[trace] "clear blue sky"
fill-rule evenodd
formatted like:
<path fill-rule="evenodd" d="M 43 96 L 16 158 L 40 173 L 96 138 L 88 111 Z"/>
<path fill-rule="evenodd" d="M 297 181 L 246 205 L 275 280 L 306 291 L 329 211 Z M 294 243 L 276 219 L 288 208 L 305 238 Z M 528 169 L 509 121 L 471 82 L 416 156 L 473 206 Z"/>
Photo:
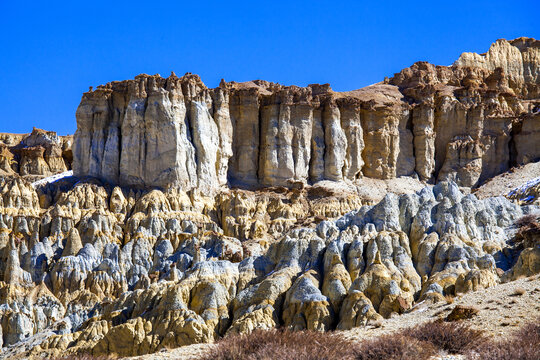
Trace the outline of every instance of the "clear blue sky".
<path fill-rule="evenodd" d="M 66 134 L 76 130 L 75 111 L 83 93 L 89 87 L 115 80 L 129 79 L 140 73 L 169 75 L 172 70 L 179 76 L 187 72 L 198 73 L 209 88 L 217 86 L 220 79 L 240 81 L 263 79 L 284 84 L 306 85 L 310 83 L 330 83 L 334 90 L 341 91 L 356 89 L 379 81 L 420 60 L 448 66 L 464 51 L 485 52 L 496 38 L 513 38 L 521 36 L 540 38 L 540 1 L 383 1 L 177 1 L 37 1 L 33 2 L 0 0 L 0 132 L 29 132 L 34 126 Z"/>

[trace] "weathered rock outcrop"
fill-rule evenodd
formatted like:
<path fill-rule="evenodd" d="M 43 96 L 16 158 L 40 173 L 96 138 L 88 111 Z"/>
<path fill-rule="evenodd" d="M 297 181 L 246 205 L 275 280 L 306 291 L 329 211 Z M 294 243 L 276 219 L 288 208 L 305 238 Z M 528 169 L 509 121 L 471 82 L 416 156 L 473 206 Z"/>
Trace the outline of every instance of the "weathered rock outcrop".
<path fill-rule="evenodd" d="M 36 130 L 29 136 L 16 137 L 0 134 L 0 168 L 11 176 L 0 176 L 0 358 L 40 358 L 79 353 L 126 356 L 151 353 L 166 348 L 213 341 L 227 334 L 279 327 L 316 330 L 350 329 L 407 312 L 419 302 L 433 302 L 540 271 L 538 242 L 525 241 L 519 249 L 515 244 L 516 220 L 540 212 L 536 199 L 537 182 L 528 183 L 512 196 L 479 199 L 467 189 L 515 164 L 540 158 L 538 123 L 538 43 L 528 38 L 511 41 L 499 40 L 486 55 L 464 54 L 451 68 L 417 63 L 385 82 L 346 93 L 333 92 L 328 85 L 284 86 L 263 81 L 222 83 L 216 89 L 207 89 L 196 75 L 162 77 L 141 75 L 134 80 L 109 83 L 85 94 L 77 112 L 77 130 L 72 151 L 75 176 L 48 183 L 31 183 L 30 174 L 46 175 L 69 169 L 69 139 L 58 139 L 55 134 Z"/>
<path fill-rule="evenodd" d="M 0 176 L 16 175 L 27 176 L 32 179 L 36 179 L 64 172 L 71 169 L 71 164 L 73 160 L 73 156 L 71 150 L 72 140 L 72 136 L 58 136 L 54 131 L 45 131 L 40 129 L 34 128 L 31 134 L 14 134 L 0 133 Z"/>
<path fill-rule="evenodd" d="M 511 279 L 514 275 L 539 271 L 536 249 L 532 248 L 519 254 L 511 250 L 512 227 L 516 219 L 540 208 L 528 205 L 521 207 L 502 197 L 479 200 L 473 195 L 463 195 L 455 183 L 442 182 L 412 194 L 395 195 L 390 193 L 376 205 L 352 204 L 355 209 L 336 220 L 319 221 L 324 214 L 305 206 L 308 189 L 278 193 L 235 190 L 215 198 L 175 190 L 136 190 L 86 182 L 50 184 L 36 190 L 22 178 L 4 180 L 1 187 L 0 242 L 0 311 L 3 342 L 9 355 L 25 342 L 33 342 L 24 356 L 81 352 L 127 356 L 154 352 L 164 348 L 211 341 L 228 333 L 245 333 L 256 329 L 280 326 L 315 330 L 348 329 L 405 312 L 418 301 L 438 301 L 449 295 L 491 286 L 501 281 L 499 275 Z M 40 209 L 39 193 L 48 193 L 52 200 L 50 208 Z"/>
<path fill-rule="evenodd" d="M 511 41 L 498 40 L 485 55 L 465 53 L 451 66 L 436 66 L 420 61 L 387 81 L 354 91 L 340 93 L 332 91 L 329 85 L 284 86 L 259 80 L 245 83 L 222 82 L 218 88 L 208 89 L 196 75 L 188 74 L 180 78 L 173 74 L 169 77 L 139 75 L 133 80 L 108 83 L 84 94 L 78 110 L 74 149 L 74 171 L 77 176 L 89 175 L 117 184 L 211 190 L 227 184 L 238 186 L 290 186 L 301 183 L 314 183 L 321 180 L 355 180 L 362 177 L 382 179 L 416 175 L 427 181 L 453 180 L 462 186 L 474 186 L 512 166 L 540 158 L 539 133 L 540 43 L 533 39 L 522 38 Z"/>

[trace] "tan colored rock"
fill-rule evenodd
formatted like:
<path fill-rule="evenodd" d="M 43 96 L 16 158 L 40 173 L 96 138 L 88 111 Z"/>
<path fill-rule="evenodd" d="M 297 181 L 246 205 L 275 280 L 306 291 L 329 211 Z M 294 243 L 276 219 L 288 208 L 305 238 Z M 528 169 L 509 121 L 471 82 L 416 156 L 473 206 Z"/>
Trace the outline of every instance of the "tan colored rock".
<path fill-rule="evenodd" d="M 413 109 L 413 128 L 415 157 L 415 170 L 422 180 L 427 180 L 431 179 L 435 170 L 435 141 L 436 135 L 434 131 L 434 108 L 424 103 L 422 103 Z"/>
<path fill-rule="evenodd" d="M 77 254 L 82 248 L 82 244 L 81 239 L 78 232 L 76 228 L 72 228 L 69 232 L 68 234 L 67 241 L 62 253 L 62 256 L 68 256 L 77 255 Z"/>
<path fill-rule="evenodd" d="M 455 286 L 455 293 L 465 293 L 471 291 L 475 291 L 486 288 L 494 286 L 498 284 L 500 280 L 496 273 L 492 271 L 485 269 L 480 270 L 472 270 L 466 274 L 462 274 L 457 278 Z"/>
<path fill-rule="evenodd" d="M 51 174 L 49 166 L 44 158 L 45 147 L 38 146 L 21 149 L 21 161 L 19 166 L 21 175 L 29 175 L 34 174 L 47 176 Z"/>
<path fill-rule="evenodd" d="M 381 263 L 380 260 L 376 260 L 373 264 L 368 267 L 362 276 L 355 280 L 348 293 L 355 291 L 362 292 L 371 302 L 375 310 L 384 317 L 389 317 L 392 312 L 402 312 L 411 307 L 413 299 L 413 293 L 407 281 L 404 282 L 399 275 L 391 273 L 386 266 Z M 400 309 L 400 304 L 404 305 Z"/>
<path fill-rule="evenodd" d="M 507 272 L 502 277 L 503 282 L 515 280 L 521 277 L 525 277 L 540 273 L 540 249 L 537 245 L 537 247 L 524 249 L 520 254 L 516 264 Z"/>
<path fill-rule="evenodd" d="M 193 343 L 212 342 L 229 333 L 244 333 L 281 326 L 322 331 L 363 326 L 409 311 L 415 302 L 445 300 L 445 296 L 495 285 L 502 268 L 514 267 L 502 276 L 505 280 L 537 272 L 538 257 L 528 240 L 519 258 L 508 241 L 514 221 L 536 208 L 522 207 L 502 197 L 481 200 L 461 192 L 459 186 L 474 186 L 520 162 L 535 159 L 537 89 L 535 41 L 522 39 L 494 46 L 490 55 L 471 56 L 471 65 L 435 66 L 420 61 L 383 83 L 344 93 L 334 92 L 329 85 L 285 86 L 264 81 L 220 83 L 217 89 L 208 89 L 196 75 L 187 74 L 181 78 L 141 75 L 132 80 L 110 83 L 84 94 L 77 113 L 78 128 L 73 151 L 75 176 L 43 186 L 31 182 L 34 178 L 70 168 L 70 138 L 35 129 L 30 136 L 1 135 L 4 170 L 25 171 L 24 178 L 13 174 L 0 177 L 0 279 L 0 319 L 3 340 L 14 352 L 27 346 L 26 338 L 35 335 L 28 356 L 52 357 L 75 353 L 139 355 Z M 422 188 L 416 176 L 425 181 L 440 183 Z M 523 72 L 513 63 L 520 53 Z"/>
<path fill-rule="evenodd" d="M 284 301 L 283 318 L 285 326 L 293 330 L 327 331 L 331 329 L 334 315 L 328 300 L 319 289 L 319 282 L 314 271 L 307 272 L 299 277 L 290 288 Z"/>
<path fill-rule="evenodd" d="M 538 139 L 540 135 L 540 104 L 531 104 L 531 108 L 530 113 L 525 116 L 521 125 L 521 127 L 515 136 L 514 142 L 517 154 L 516 162 L 519 164 L 525 164 L 540 159 L 540 150 L 538 144 Z"/>
<path fill-rule="evenodd" d="M 16 163 L 14 159 L 14 155 L 5 144 L 0 144 L 0 173 L 6 175 L 16 174 L 12 166 Z"/>
<path fill-rule="evenodd" d="M 482 157 L 484 154 L 484 147 L 470 138 L 457 138 L 448 144 L 445 161 L 438 175 L 438 180 L 455 181 L 459 186 L 469 187 L 473 187 L 478 184 L 482 171 Z"/>
<path fill-rule="evenodd" d="M 471 66 L 484 68 L 490 70 L 494 70 L 501 67 L 505 73 L 510 74 L 509 78 L 512 89 L 522 92 L 528 96 L 530 92 L 528 88 L 523 89 L 525 83 L 534 83 L 538 84 L 538 78 L 537 71 L 538 65 L 535 61 L 539 58 L 540 46 L 535 39 L 520 38 L 510 41 L 501 39 L 492 44 L 489 50 L 486 54 L 480 55 L 473 53 L 463 53 L 455 64 L 461 66 Z"/>
<path fill-rule="evenodd" d="M 375 311 L 371 302 L 362 292 L 357 291 L 353 291 L 344 300 L 339 317 L 340 321 L 336 328 L 339 330 L 348 330 L 356 327 L 365 326 L 372 322 L 376 322 L 382 320 L 382 316 Z"/>
<path fill-rule="evenodd" d="M 269 186 L 294 186 L 324 180 L 357 180 L 363 176 L 379 179 L 390 179 L 417 174 L 423 180 L 453 180 L 463 186 L 476 186 L 485 180 L 506 170 L 515 163 L 526 163 L 539 157 L 533 145 L 536 132 L 535 97 L 538 92 L 538 41 L 523 38 L 512 41 L 498 40 L 485 55 L 464 53 L 450 68 L 419 62 L 395 75 L 391 80 L 362 89 L 340 93 L 332 91 L 328 85 L 286 86 L 262 81 L 221 83 L 218 88 L 208 89 L 197 76 L 189 73 L 180 78 L 173 74 L 169 77 L 139 75 L 133 80 L 109 83 L 84 94 L 77 113 L 78 129 L 74 139 L 74 171 L 77 176 L 89 175 L 122 185 L 178 187 L 185 191 L 198 188 L 204 191 L 214 191 L 227 184 L 244 187 Z M 521 116 L 530 111 L 529 118 Z"/>
<path fill-rule="evenodd" d="M 11 175 L 15 173 L 24 176 L 31 176 L 33 180 L 67 171 L 71 166 L 72 158 L 70 155 L 71 147 L 70 136 L 58 136 L 54 131 L 45 131 L 40 129 L 34 128 L 31 134 L 12 134 L 0 133 L 0 173 L 7 175 Z"/>

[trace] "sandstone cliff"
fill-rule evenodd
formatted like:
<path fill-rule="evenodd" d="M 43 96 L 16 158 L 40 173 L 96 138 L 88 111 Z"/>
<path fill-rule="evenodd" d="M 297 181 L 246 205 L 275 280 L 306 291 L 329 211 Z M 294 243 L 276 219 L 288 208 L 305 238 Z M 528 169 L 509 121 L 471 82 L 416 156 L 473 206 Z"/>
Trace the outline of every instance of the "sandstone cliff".
<path fill-rule="evenodd" d="M 429 303 L 540 272 L 538 181 L 532 181 L 505 197 L 478 198 L 467 189 L 514 165 L 539 159 L 538 43 L 530 38 L 511 41 L 499 40 L 486 55 L 465 54 L 450 68 L 418 62 L 383 83 L 345 93 L 333 92 L 328 85 L 288 87 L 262 81 L 222 83 L 215 89 L 207 89 L 196 75 L 187 74 L 181 78 L 140 75 L 134 80 L 109 83 L 85 94 L 77 112 L 77 130 L 72 151 L 75 175 L 50 183 L 35 183 L 29 174 L 48 175 L 69 168 L 69 139 L 36 129 L 30 136 L 0 135 L 6 145 L 0 148 L 1 163 L 10 175 L 0 177 L 0 358 L 44 358 L 77 353 L 126 356 L 145 354 L 183 345 L 213 341 L 227 334 L 279 327 L 322 331 L 349 329 L 405 313 L 420 302 Z"/>
<path fill-rule="evenodd" d="M 77 112 L 77 129 L 74 146 L 74 171 L 76 175 L 98 177 L 114 184 L 168 187 L 214 189 L 222 185 L 249 186 L 288 186 L 325 180 L 342 181 L 363 178 L 389 179 L 402 176 L 417 176 L 426 181 L 452 180 L 463 186 L 474 186 L 512 166 L 540 159 L 539 135 L 540 131 L 540 42 L 533 39 L 522 38 L 511 41 L 498 40 L 485 55 L 465 53 L 451 66 L 436 66 L 420 61 L 387 81 L 358 90 L 341 93 L 332 91 L 329 85 L 284 86 L 259 80 L 245 83 L 223 82 L 215 89 L 208 89 L 196 75 L 188 74 L 180 78 L 140 75 L 133 80 L 108 83 L 84 94 Z"/>

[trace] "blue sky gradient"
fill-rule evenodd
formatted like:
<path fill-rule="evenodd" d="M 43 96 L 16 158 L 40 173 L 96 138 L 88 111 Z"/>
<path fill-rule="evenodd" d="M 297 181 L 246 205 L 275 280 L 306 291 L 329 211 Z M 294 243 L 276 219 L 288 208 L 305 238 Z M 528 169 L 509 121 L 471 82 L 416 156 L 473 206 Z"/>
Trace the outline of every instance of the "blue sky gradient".
<path fill-rule="evenodd" d="M 203 1 L 153 1 L 29 2 L 0 0 L 0 132 L 29 133 L 33 126 L 56 131 L 61 135 L 73 133 L 76 129 L 75 112 L 83 92 L 94 86 L 115 80 L 130 79 L 140 73 L 169 75 L 172 70 L 179 76 L 187 72 L 199 74 L 207 86 L 216 87 L 222 77 L 228 81 L 246 81 L 256 79 L 303 86 L 312 83 L 330 83 L 335 91 L 353 90 L 380 81 L 417 61 L 423 60 L 442 65 L 450 65 L 463 51 L 486 52 L 490 44 L 499 38 L 511 39 L 521 36 L 540 38 L 540 1 L 430 1 L 422 2 L 400 1 Z"/>

